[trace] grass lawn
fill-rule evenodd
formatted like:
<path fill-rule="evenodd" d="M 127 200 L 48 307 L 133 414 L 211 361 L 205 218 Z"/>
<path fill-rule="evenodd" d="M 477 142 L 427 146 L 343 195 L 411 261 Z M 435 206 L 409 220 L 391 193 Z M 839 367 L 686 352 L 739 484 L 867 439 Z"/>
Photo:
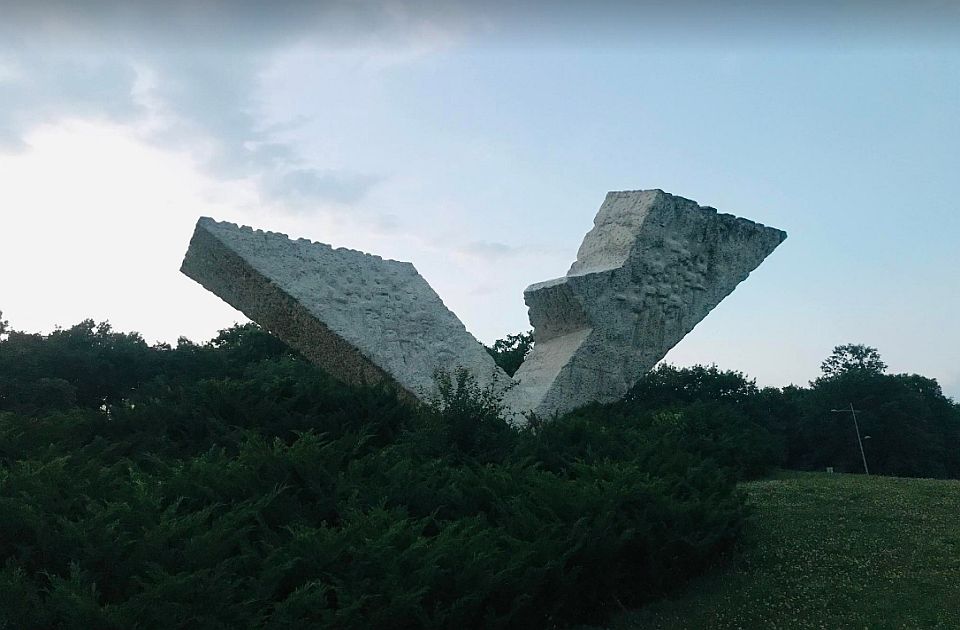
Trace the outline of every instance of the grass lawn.
<path fill-rule="evenodd" d="M 789 473 L 770 480 L 742 484 L 756 510 L 749 531 L 756 544 L 722 570 L 692 583 L 684 592 L 673 598 L 622 616 L 612 628 L 758 628 L 960 628 L 960 482 L 817 473 Z"/>

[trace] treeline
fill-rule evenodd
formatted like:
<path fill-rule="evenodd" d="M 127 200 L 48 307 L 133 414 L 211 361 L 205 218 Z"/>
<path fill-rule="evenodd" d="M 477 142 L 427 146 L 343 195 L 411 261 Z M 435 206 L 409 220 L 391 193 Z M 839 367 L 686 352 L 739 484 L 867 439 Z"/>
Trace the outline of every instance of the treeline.
<path fill-rule="evenodd" d="M 0 628 L 400 628 L 551 627 L 602 620 L 606 614 L 656 598 L 720 560 L 736 543 L 747 511 L 731 470 L 701 454 L 668 424 L 606 425 L 604 419 L 578 417 L 519 432 L 501 420 L 498 400 L 460 372 L 440 378 L 441 396 L 436 405 L 412 408 L 384 389 L 344 387 L 253 325 L 235 326 L 205 344 L 147 345 L 141 337 L 88 321 L 44 336 L 0 328 Z"/>
<path fill-rule="evenodd" d="M 740 479 L 759 477 L 778 467 L 860 472 L 863 465 L 849 405 L 854 405 L 871 473 L 960 478 L 960 411 L 931 378 L 887 374 L 877 352 L 863 346 L 839 346 L 811 387 L 760 388 L 743 374 L 710 367 L 658 367 L 618 404 L 588 408 L 517 431 L 502 420 L 497 396 L 479 389 L 465 373 L 440 375 L 440 399 L 432 406 L 411 407 L 386 389 L 345 387 L 254 325 L 233 326 L 209 342 L 147 345 L 141 337 L 88 321 L 44 336 L 9 330 L 0 317 L 0 628 L 550 627 L 603 620 L 607 614 L 657 598 L 723 559 L 736 546 L 748 509 L 734 484 Z M 489 350 L 511 372 L 519 368 L 532 340 L 526 334 L 509 336 Z"/>
<path fill-rule="evenodd" d="M 914 374 L 886 374 L 887 367 L 875 348 L 857 344 L 838 345 L 821 365 L 822 375 L 806 387 L 758 388 L 754 380 L 739 372 L 721 370 L 713 365 L 682 368 L 662 364 L 645 376 L 620 404 L 584 408 L 572 415 L 617 432 L 640 423 L 653 423 L 672 426 L 689 447 L 727 467 L 741 477 L 760 477 L 773 468 L 863 473 L 866 458 L 870 473 L 894 476 L 960 478 L 960 406 L 945 396 L 936 380 Z M 522 333 L 499 340 L 487 350 L 509 374 L 515 373 L 534 344 L 531 333 Z"/>
<path fill-rule="evenodd" d="M 622 404 L 613 405 L 611 410 L 629 416 L 644 411 L 673 416 L 700 452 L 727 463 L 748 476 L 759 476 L 772 468 L 862 473 L 865 459 L 871 474 L 914 477 L 960 478 L 960 406 L 944 395 L 936 380 L 914 374 L 885 374 L 886 368 L 875 349 L 861 345 L 838 346 L 822 365 L 823 374 L 807 387 L 761 388 L 741 373 L 700 366 L 682 369 L 666 365 L 658 367 L 643 379 Z"/>

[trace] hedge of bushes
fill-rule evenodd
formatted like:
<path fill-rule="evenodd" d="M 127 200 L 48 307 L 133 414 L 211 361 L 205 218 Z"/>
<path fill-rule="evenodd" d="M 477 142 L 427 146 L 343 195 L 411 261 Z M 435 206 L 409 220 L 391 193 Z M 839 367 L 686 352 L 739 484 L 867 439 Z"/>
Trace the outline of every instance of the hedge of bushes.
<path fill-rule="evenodd" d="M 602 620 L 607 613 L 654 599 L 718 561 L 736 542 L 746 510 L 734 482 L 747 468 L 707 437 L 711 425 L 750 419 L 718 416 L 707 406 L 668 411 L 597 408 L 520 431 L 502 421 L 495 397 L 478 389 L 465 374 L 445 375 L 441 397 L 433 407 L 412 408 L 382 389 L 344 387 L 252 325 L 233 327 L 205 345 L 149 346 L 140 338 L 86 322 L 45 336 L 11 332 L 0 344 L 0 628 L 275 628 L 550 627 Z"/>

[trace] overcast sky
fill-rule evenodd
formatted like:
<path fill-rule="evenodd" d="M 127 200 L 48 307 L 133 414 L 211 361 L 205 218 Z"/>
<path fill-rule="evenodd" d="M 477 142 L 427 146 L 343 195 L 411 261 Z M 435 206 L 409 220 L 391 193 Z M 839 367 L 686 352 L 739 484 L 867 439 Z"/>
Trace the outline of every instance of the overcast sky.
<path fill-rule="evenodd" d="M 142 333 L 148 341 L 207 338 L 244 317 L 177 271 L 195 222 L 201 214 L 412 262 L 477 337 L 486 342 L 529 327 L 521 292 L 527 284 L 564 275 L 607 190 L 658 188 L 788 231 L 788 240 L 667 356 L 675 364 L 710 363 L 747 372 L 764 385 L 806 384 L 834 345 L 853 342 L 877 346 L 893 371 L 936 376 L 949 394 L 960 398 L 960 211 L 960 2 L 787 2 L 561 3 L 548 4 L 425 2 L 259 3 L 64 3 L 0 2 L 0 310 L 16 329 L 48 331 L 89 317 Z"/>

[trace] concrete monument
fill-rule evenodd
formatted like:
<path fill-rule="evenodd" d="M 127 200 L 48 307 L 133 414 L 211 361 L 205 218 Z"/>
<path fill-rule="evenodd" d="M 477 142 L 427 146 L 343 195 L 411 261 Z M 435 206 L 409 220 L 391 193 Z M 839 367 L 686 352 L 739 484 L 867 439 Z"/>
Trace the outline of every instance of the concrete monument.
<path fill-rule="evenodd" d="M 359 252 L 201 218 L 198 222 L 181 270 L 192 278 L 337 377 L 349 383 L 389 382 L 416 399 L 429 400 L 435 393 L 434 373 L 461 366 L 469 370 L 480 384 L 503 392 L 510 419 L 520 421 L 529 412 L 545 418 L 593 402 L 611 402 L 620 398 L 784 240 L 786 233 L 656 190 L 609 193 L 566 276 L 527 287 L 524 294 L 534 332 L 535 347 L 513 379 L 509 379 L 410 263 L 398 262 Z"/>
<path fill-rule="evenodd" d="M 510 380 L 409 262 L 399 262 L 360 252 L 301 239 L 292 241 L 284 234 L 260 231 L 203 217 L 197 224 L 180 270 L 339 379 L 353 384 L 389 382 L 415 398 L 428 399 L 434 394 L 434 373 L 437 368 L 449 369 L 458 365 L 465 367 L 485 386 L 494 383 L 503 388 Z"/>
<path fill-rule="evenodd" d="M 566 412 L 590 402 L 612 402 L 619 399 L 784 240 L 787 233 L 726 214 L 659 190 L 609 192 L 566 277 L 528 286 L 524 294 L 534 332 L 534 348 L 515 376 L 518 386 L 509 394 L 511 402 L 544 417 Z"/>

